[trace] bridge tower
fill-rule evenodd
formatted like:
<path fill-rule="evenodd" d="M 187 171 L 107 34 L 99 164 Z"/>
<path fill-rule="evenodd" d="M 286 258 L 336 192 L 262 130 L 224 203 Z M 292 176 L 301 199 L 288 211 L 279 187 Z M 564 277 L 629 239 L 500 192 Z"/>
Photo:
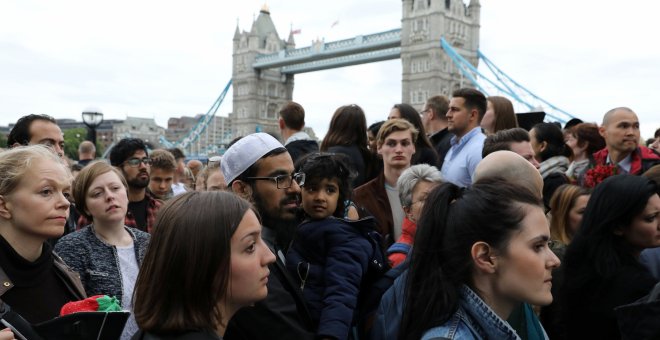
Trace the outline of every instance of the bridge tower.
<path fill-rule="evenodd" d="M 449 97 L 454 90 L 461 87 L 474 86 L 468 79 L 462 77 L 461 73 L 454 65 L 452 61 L 442 49 L 439 42 L 443 36 L 460 54 L 476 67 L 478 60 L 477 52 L 479 45 L 480 13 L 480 4 L 478 0 L 470 0 L 469 5 L 465 5 L 464 0 L 402 0 L 402 21 L 401 44 L 402 76 L 402 102 L 408 103 L 421 110 L 427 98 L 431 96 L 441 94 Z"/>
<path fill-rule="evenodd" d="M 295 42 L 291 33 L 287 41 L 280 39 L 272 20 L 268 7 L 264 5 L 249 32 L 240 32 L 237 24 L 233 40 L 233 63 L 232 67 L 233 91 L 233 112 L 229 116 L 232 123 L 232 136 L 243 136 L 257 131 L 268 132 L 279 132 L 277 121 L 279 108 L 286 102 L 291 100 L 294 86 L 293 75 L 282 74 L 278 69 L 271 69 L 259 70 L 252 68 L 255 58 L 259 54 L 269 54 L 295 48 Z"/>

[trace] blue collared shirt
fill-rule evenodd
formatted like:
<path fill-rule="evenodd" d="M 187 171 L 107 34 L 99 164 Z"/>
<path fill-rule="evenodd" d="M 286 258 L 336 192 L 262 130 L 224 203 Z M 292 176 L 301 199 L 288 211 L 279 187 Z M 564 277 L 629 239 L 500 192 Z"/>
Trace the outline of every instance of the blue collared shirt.
<path fill-rule="evenodd" d="M 445 157 L 441 172 L 444 180 L 461 187 L 467 187 L 471 186 L 473 175 L 476 167 L 481 160 L 483 147 L 486 137 L 481 131 L 481 127 L 477 126 L 470 131 L 458 141 L 456 135 L 450 140 L 451 146 Z"/>

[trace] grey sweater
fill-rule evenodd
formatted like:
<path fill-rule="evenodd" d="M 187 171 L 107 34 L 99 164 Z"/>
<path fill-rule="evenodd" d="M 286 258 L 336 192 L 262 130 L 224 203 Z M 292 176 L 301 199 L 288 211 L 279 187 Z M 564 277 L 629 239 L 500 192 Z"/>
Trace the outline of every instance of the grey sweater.
<path fill-rule="evenodd" d="M 79 274 L 88 296 L 101 295 L 113 296 L 122 302 L 123 288 L 122 277 L 120 271 L 119 260 L 116 247 L 101 240 L 94 232 L 93 225 L 89 225 L 77 232 L 71 233 L 60 239 L 55 247 L 55 251 L 65 262 L 69 266 Z M 150 235 L 134 228 L 125 227 L 133 239 L 136 258 L 139 266 L 141 263 L 149 243 Z"/>

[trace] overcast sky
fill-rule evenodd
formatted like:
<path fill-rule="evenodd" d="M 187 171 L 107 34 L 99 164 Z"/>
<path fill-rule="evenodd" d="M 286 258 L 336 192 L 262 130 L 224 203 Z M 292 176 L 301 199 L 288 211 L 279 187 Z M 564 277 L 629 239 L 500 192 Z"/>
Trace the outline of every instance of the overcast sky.
<path fill-rule="evenodd" d="M 80 112 L 89 107 L 101 108 L 107 118 L 123 119 L 127 116 L 155 118 L 158 124 L 165 127 L 168 117 L 206 113 L 231 77 L 232 39 L 237 23 L 241 30 L 248 30 L 264 2 L 260 0 L 226 1 L 128 1 L 63 0 L 57 1 L 22 0 L 4 2 L 0 7 L 0 125 L 5 126 L 27 113 L 46 113 L 58 118 L 80 119 Z M 515 80 L 558 107 L 588 121 L 600 122 L 604 112 L 616 106 L 628 106 L 638 113 L 642 126 L 642 136 L 649 137 L 660 124 L 660 115 L 657 102 L 660 90 L 660 21 L 656 18 L 660 4 L 654 1 L 482 0 L 480 50 Z M 308 124 L 320 135 L 324 135 L 331 115 L 338 106 L 350 103 L 360 104 L 366 111 L 368 123 L 385 119 L 390 108 L 401 100 L 401 61 L 391 61 L 295 75 L 294 99 L 306 107 Z M 323 38 L 327 42 L 401 27 L 401 0 L 336 0 L 324 2 L 295 0 L 269 0 L 268 5 L 280 37 L 286 39 L 291 27 L 302 30 L 296 37 L 297 48 L 308 46 L 314 38 Z M 232 110 L 231 92 L 219 110 L 219 114 L 225 115 Z"/>

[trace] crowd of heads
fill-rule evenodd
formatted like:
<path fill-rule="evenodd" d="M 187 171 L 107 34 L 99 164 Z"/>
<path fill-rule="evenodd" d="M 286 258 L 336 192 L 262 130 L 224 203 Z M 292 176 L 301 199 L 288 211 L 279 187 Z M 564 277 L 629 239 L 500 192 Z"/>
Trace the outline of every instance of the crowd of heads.
<path fill-rule="evenodd" d="M 306 140 L 304 106 L 294 102 L 284 104 L 278 114 L 282 140 L 262 131 L 235 139 L 223 154 L 204 160 L 188 159 L 180 149 L 153 149 L 139 138 L 125 138 L 115 143 L 105 159 L 96 159 L 95 144 L 83 141 L 78 148 L 80 162 L 70 166 L 63 158 L 64 138 L 53 117 L 31 114 L 20 119 L 7 137 L 10 149 L 0 152 L 0 236 L 29 260 L 43 255 L 39 244 L 69 236 L 86 226 L 101 238 L 135 228 L 151 235 L 135 281 L 132 312 L 141 332 L 160 334 L 190 329 L 210 329 L 223 333 L 242 326 L 241 308 L 282 293 L 268 291 L 268 281 L 296 274 L 300 287 L 287 288 L 288 294 L 310 299 L 310 290 L 304 291 L 307 275 L 324 275 L 310 268 L 333 238 L 329 236 L 311 254 L 303 280 L 299 268 L 273 279 L 274 261 L 284 262 L 287 250 L 301 251 L 300 240 L 311 236 L 298 226 L 310 223 L 353 225 L 353 221 L 370 224 L 382 237 L 379 252 L 396 253 L 389 264 L 408 268 L 401 284 L 404 300 L 395 323 L 399 330 L 389 338 L 420 339 L 430 328 L 439 331 L 459 313 L 475 313 L 470 307 L 476 300 L 488 305 L 490 312 L 472 317 L 506 320 L 520 305 L 557 307 L 557 315 L 548 307 L 541 314 L 549 333 L 575 338 L 577 323 L 587 313 L 588 322 L 612 322 L 613 314 L 600 315 L 592 305 L 600 293 L 608 303 L 631 303 L 643 296 L 620 285 L 601 284 L 630 274 L 650 279 L 652 270 L 639 263 L 648 250 L 660 246 L 659 132 L 642 147 L 637 116 L 629 107 L 617 107 L 605 113 L 601 124 L 580 122 L 563 127 L 555 122 L 537 122 L 528 130 L 519 126 L 512 103 L 506 97 L 487 96 L 472 88 L 454 90 L 451 97 L 432 96 L 424 104 L 421 111 L 406 103 L 397 103 L 383 119 L 368 126 L 364 110 L 354 103 L 336 108 L 322 142 L 310 142 L 295 151 L 291 141 Z M 317 329 L 323 328 L 314 308 L 309 312 L 297 301 L 294 308 L 309 313 Z M 648 264 L 659 267 L 660 256 L 656 251 Z M 335 237 L 347 232 L 343 227 L 326 234 Z M 470 325 L 488 333 L 488 327 L 476 322 Z M 538 322 L 537 316 L 526 315 L 527 322 Z M 635 287 L 646 291 L 650 285 L 638 283 Z M 364 288 L 358 284 L 355 300 Z M 336 252 L 348 250 L 334 244 Z"/>

